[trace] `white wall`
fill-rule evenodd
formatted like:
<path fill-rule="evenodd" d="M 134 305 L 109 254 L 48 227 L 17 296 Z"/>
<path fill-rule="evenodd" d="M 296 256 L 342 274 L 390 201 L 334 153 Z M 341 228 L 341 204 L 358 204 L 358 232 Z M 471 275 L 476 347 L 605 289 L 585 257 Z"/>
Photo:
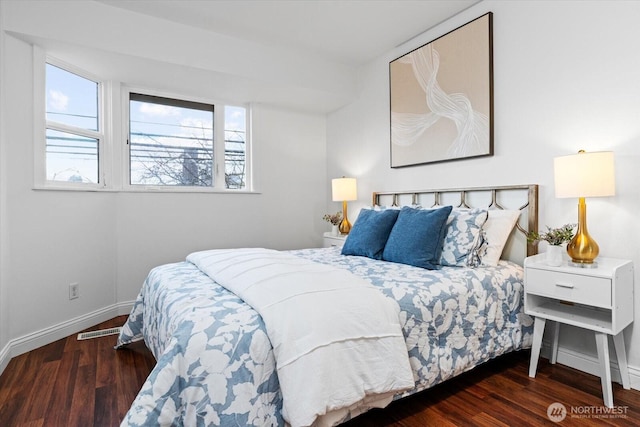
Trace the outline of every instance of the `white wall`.
<path fill-rule="evenodd" d="M 2 39 L 1 84 L 0 183 L 0 263 L 0 372 L 10 356 L 71 333 L 102 316 L 111 316 L 135 298 L 149 269 L 162 263 L 181 261 L 191 251 L 220 247 L 261 246 L 281 249 L 320 246 L 325 225 L 321 219 L 326 201 L 326 119 L 325 114 L 290 110 L 292 95 L 314 93 L 335 101 L 330 91 L 320 87 L 302 87 L 298 79 L 290 87 L 282 83 L 283 75 L 263 83 L 254 79 L 249 72 L 234 74 L 176 63 L 175 54 L 182 51 L 183 31 L 173 44 L 164 38 L 160 47 L 151 35 L 168 31 L 165 21 L 150 20 L 133 32 L 129 26 L 126 33 L 137 43 L 124 55 L 116 42 L 111 50 L 104 36 L 74 35 L 79 44 L 69 42 L 75 20 L 64 27 L 71 8 L 81 4 L 73 19 L 91 22 L 95 34 L 112 27 L 117 17 L 126 20 L 141 17 L 116 9 L 116 16 L 97 3 L 98 10 L 83 11 L 87 2 L 31 2 L 34 8 L 27 15 L 23 2 L 0 2 Z M 252 123 L 255 194 L 236 194 L 89 192 L 33 190 L 33 136 L 34 122 L 32 42 L 44 46 L 50 53 L 105 78 L 163 92 L 229 102 L 254 102 Z M 80 299 L 68 300 L 70 282 L 80 283 Z M 321 85 L 341 85 L 342 80 L 318 77 Z M 318 71 L 330 75 L 327 64 L 320 64 Z M 147 50 L 155 55 L 131 55 Z M 167 61 L 162 60 L 162 50 L 169 52 Z M 199 60 L 186 57 L 185 63 Z"/>
<path fill-rule="evenodd" d="M 640 230 L 637 214 L 640 210 L 639 182 L 640 132 L 640 54 L 640 29 L 636 22 L 640 12 L 640 2 L 598 1 L 584 2 L 566 1 L 484 1 L 372 62 L 361 70 L 359 99 L 329 116 L 327 133 L 328 177 L 346 175 L 358 177 L 360 206 L 369 203 L 371 191 L 538 183 L 540 187 L 540 225 L 554 226 L 577 221 L 577 200 L 553 198 L 553 157 L 577 152 L 580 148 L 589 151 L 614 150 L 616 158 L 617 193 L 615 197 L 587 200 L 589 232 L 598 242 L 603 256 L 632 259 L 640 272 L 640 248 L 637 242 Z M 495 156 L 490 157 L 396 169 L 389 168 L 389 119 L 388 62 L 489 11 L 494 13 Z M 561 362 L 579 365 L 583 355 L 591 362 L 595 356 L 595 346 L 592 334 L 578 332 L 569 326 L 561 329 Z M 632 325 L 625 332 L 632 371 L 637 379 L 640 370 L 640 328 Z M 635 305 L 640 308 L 640 292 L 636 292 Z M 354 220 L 358 203 L 351 211 Z M 640 276 L 636 273 L 635 282 L 640 284 Z"/>

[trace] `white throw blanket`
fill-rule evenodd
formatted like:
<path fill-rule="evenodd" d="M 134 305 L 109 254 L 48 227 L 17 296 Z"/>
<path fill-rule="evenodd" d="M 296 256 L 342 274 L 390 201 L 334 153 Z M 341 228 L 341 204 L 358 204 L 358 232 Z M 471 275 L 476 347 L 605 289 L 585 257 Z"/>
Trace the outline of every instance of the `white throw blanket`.
<path fill-rule="evenodd" d="M 412 388 L 414 381 L 399 320 L 399 307 L 395 301 L 386 297 L 369 283 L 345 270 L 305 260 L 286 253 L 264 249 L 232 249 L 196 252 L 186 258 L 218 283 L 243 299 L 263 317 L 274 351 L 283 399 L 283 416 L 292 426 L 333 425 L 349 413 L 356 415 L 371 407 L 382 407 L 387 405 L 395 393 Z"/>

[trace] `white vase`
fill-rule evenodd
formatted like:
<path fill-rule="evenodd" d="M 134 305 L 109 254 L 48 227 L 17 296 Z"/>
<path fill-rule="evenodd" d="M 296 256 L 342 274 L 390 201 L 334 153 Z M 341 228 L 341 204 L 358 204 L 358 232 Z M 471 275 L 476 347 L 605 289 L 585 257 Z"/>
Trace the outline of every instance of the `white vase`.
<path fill-rule="evenodd" d="M 563 259 L 563 253 L 565 249 L 563 246 L 553 245 L 548 245 L 546 251 L 546 264 L 550 266 L 561 266 Z"/>
<path fill-rule="evenodd" d="M 332 225 L 331 234 L 333 236 L 338 236 L 338 225 Z"/>

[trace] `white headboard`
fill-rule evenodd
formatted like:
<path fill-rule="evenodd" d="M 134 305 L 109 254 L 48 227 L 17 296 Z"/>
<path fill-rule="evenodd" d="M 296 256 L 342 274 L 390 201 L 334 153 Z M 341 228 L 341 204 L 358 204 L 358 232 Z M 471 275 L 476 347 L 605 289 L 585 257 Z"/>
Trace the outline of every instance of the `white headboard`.
<path fill-rule="evenodd" d="M 529 231 L 538 230 L 538 185 L 534 184 L 520 185 L 489 187 L 478 187 L 443 189 L 436 189 L 413 191 L 389 191 L 373 192 L 372 205 L 404 206 L 417 205 L 425 207 L 432 207 L 450 205 L 463 208 L 516 209 L 521 211 L 520 218 L 505 247 L 502 257 L 522 265 L 524 258 L 537 253 L 537 245 L 527 242 L 526 235 Z"/>

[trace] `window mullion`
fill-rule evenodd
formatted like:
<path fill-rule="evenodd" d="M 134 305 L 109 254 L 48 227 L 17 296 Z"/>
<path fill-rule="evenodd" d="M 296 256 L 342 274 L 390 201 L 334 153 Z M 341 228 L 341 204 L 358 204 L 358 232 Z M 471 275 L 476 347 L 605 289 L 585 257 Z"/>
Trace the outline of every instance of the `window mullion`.
<path fill-rule="evenodd" d="M 34 140 L 34 184 L 37 186 L 44 186 L 46 182 L 46 89 L 46 55 L 43 49 L 34 45 L 33 50 L 33 67 L 34 79 L 33 94 L 34 116 L 33 136 Z"/>
<path fill-rule="evenodd" d="M 214 188 L 218 190 L 226 190 L 225 173 L 225 110 L 223 106 L 218 106 L 215 111 L 214 118 L 214 164 L 213 166 L 215 175 L 214 176 Z"/>
<path fill-rule="evenodd" d="M 253 161 L 252 144 L 251 125 L 252 121 L 252 112 L 253 110 L 250 105 L 246 110 L 245 123 L 245 170 L 245 184 L 244 188 L 248 190 L 253 190 L 253 186 L 252 161 Z"/>
<path fill-rule="evenodd" d="M 116 170 L 119 165 L 119 159 L 116 135 L 119 135 L 119 120 L 117 119 L 120 111 L 118 107 L 119 95 L 118 84 L 110 81 L 102 83 L 102 100 L 101 104 L 102 112 L 102 119 L 101 124 L 104 134 L 104 140 L 100 147 L 100 161 L 99 165 L 102 184 L 104 188 L 115 189 L 120 189 L 121 185 L 119 175 Z"/>

